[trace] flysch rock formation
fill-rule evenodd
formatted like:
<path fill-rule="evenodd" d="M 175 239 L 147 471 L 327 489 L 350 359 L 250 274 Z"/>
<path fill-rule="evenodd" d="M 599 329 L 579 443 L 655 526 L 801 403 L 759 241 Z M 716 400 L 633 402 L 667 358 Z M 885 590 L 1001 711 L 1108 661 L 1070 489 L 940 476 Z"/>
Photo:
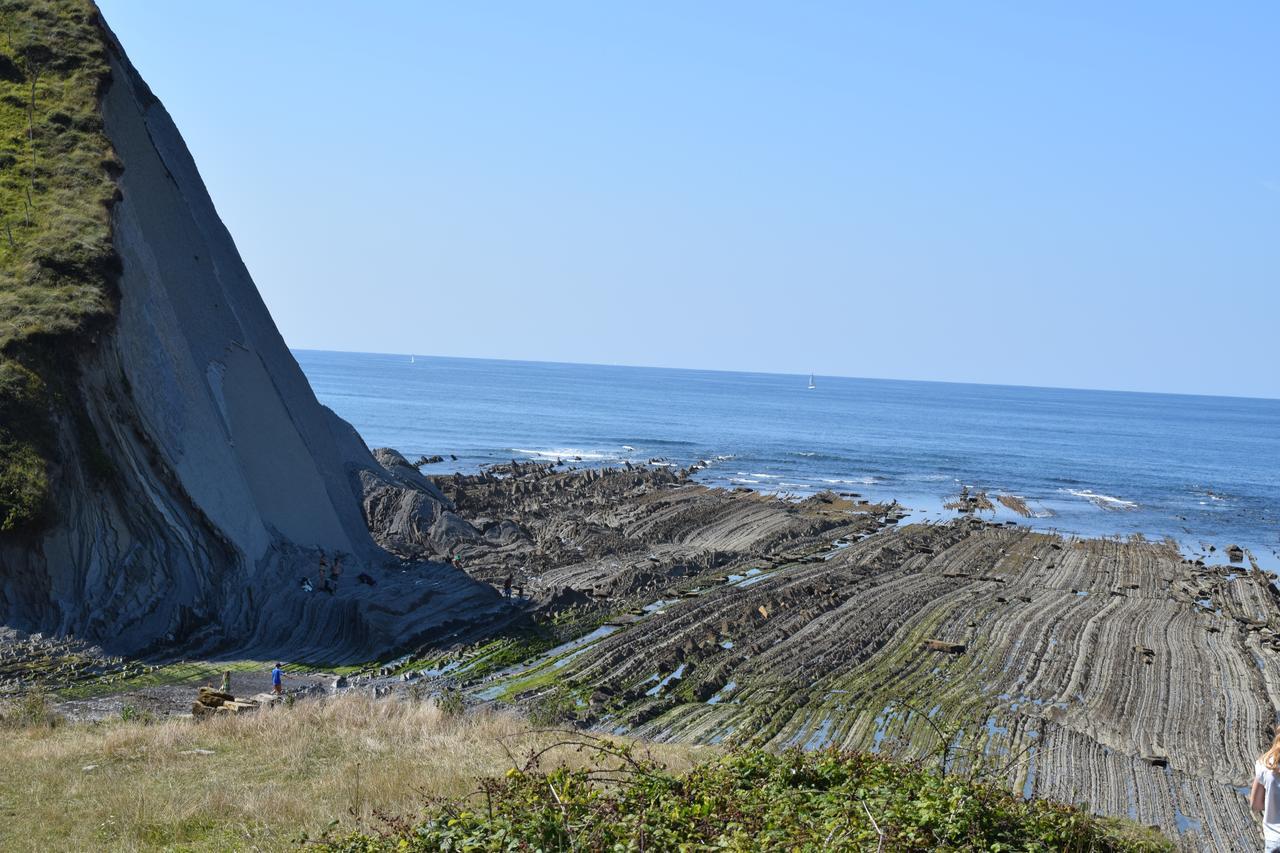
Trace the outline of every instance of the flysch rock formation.
<path fill-rule="evenodd" d="M 64 412 L 57 426 L 59 451 L 51 475 L 55 523 L 37 536 L 0 541 L 0 619 L 9 626 L 86 638 L 115 653 L 233 648 L 239 653 L 298 660 L 366 660 L 376 653 L 489 621 L 502 613 L 494 591 L 442 563 L 405 563 L 372 542 L 360 504 L 365 490 L 408 490 L 423 500 L 439 499 L 428 484 L 410 482 L 380 466 L 351 427 L 318 402 L 279 333 L 214 206 L 176 126 L 103 25 L 113 77 L 100 106 L 106 132 L 123 167 L 113 217 L 113 242 L 122 266 L 116 323 L 70 364 L 82 412 L 112 473 L 105 484 L 87 477 L 76 426 Z M 331 577 L 335 554 L 343 555 L 340 577 Z"/>
<path fill-rule="evenodd" d="M 1265 748 L 1280 705 L 1280 598 L 1270 576 L 1255 570 L 1185 558 L 1171 542 L 1066 537 L 986 522 L 970 512 L 949 523 L 904 524 L 898 511 L 828 495 L 799 502 L 705 488 L 669 471 L 570 471 L 512 464 L 481 475 L 434 478 L 460 514 L 489 537 L 456 545 L 467 571 L 493 584 L 510 575 L 532 592 L 529 607 L 555 608 L 566 585 L 583 594 L 568 600 L 585 615 L 577 631 L 515 666 L 468 680 L 465 657 L 452 675 L 477 698 L 539 708 L 600 730 L 658 740 L 869 750 L 928 762 L 970 773 L 1027 795 L 1087 804 L 1095 811 L 1158 826 L 1184 850 L 1256 850 L 1256 829 L 1244 798 L 1253 758 Z M 501 544 L 499 518 L 516 524 L 512 536 Z"/>

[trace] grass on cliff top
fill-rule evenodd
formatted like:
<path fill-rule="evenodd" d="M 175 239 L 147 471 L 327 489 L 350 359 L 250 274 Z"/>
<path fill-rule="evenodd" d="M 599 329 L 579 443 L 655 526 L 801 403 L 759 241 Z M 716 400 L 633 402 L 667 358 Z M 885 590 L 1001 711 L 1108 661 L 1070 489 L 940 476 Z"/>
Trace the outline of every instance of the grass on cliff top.
<path fill-rule="evenodd" d="M 109 75 L 104 40 L 96 22 L 96 11 L 88 0 L 6 0 L 0 4 L 0 350 L 6 351 L 38 335 L 58 336 L 73 333 L 112 314 L 109 281 L 115 263 L 110 231 L 110 207 L 117 191 L 110 175 L 118 166 L 102 125 L 98 97 Z"/>
<path fill-rule="evenodd" d="M 152 850 L 297 849 L 305 838 L 330 851 L 556 849 L 673 849 L 779 850 L 874 850 L 884 832 L 884 849 L 1145 851 L 1170 849 L 1163 839 L 1145 830 L 1044 801 L 1025 802 L 1007 793 L 863 754 L 735 752 L 677 745 L 641 745 L 577 733 L 536 731 L 515 714 L 476 710 L 450 712 L 448 704 L 350 695 L 206 721 L 125 719 L 95 724 L 60 724 L 36 698 L 0 710 L 5 748 L 0 754 L 0 850 Z"/>
<path fill-rule="evenodd" d="M 98 98 L 110 74 L 95 7 L 87 0 L 0 0 L 0 532 L 33 527 L 43 519 L 48 502 L 48 459 L 52 456 L 50 412 L 58 401 L 45 388 L 70 370 L 68 343 L 109 321 L 113 314 L 113 280 L 118 264 L 111 242 L 110 209 L 117 192 L 112 176 L 119 166 L 103 128 Z"/>

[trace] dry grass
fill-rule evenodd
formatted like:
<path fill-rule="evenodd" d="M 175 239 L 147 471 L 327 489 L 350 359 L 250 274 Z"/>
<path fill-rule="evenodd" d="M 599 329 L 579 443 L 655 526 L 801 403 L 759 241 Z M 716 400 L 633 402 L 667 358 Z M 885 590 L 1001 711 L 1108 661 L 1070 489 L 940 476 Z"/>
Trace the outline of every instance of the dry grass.
<path fill-rule="evenodd" d="M 0 732 L 0 850 L 226 850 L 270 850 L 295 848 L 304 832 L 315 838 L 336 817 L 348 828 L 374 823 L 374 809 L 410 816 L 418 814 L 424 795 L 460 796 L 472 792 L 479 777 L 501 775 L 532 747 L 549 744 L 556 735 L 531 730 L 526 720 L 511 714 L 480 710 L 449 716 L 433 703 L 349 696 L 272 709 L 258 714 L 201 722 L 178 718 L 152 724 L 135 721 L 23 728 Z M 688 747 L 655 747 L 655 757 L 679 772 L 692 763 Z M 587 762 L 589 757 L 566 747 L 548 757 L 573 765 Z"/>

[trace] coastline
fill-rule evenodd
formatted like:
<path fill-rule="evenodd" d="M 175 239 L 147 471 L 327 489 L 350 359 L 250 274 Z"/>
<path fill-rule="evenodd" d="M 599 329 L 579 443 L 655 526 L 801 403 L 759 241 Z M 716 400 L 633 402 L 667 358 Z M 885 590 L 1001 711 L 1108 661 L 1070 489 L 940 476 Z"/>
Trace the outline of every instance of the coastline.
<path fill-rule="evenodd" d="M 805 390 L 805 377 L 427 357 L 406 357 L 296 351 L 300 363 L 321 401 L 354 425 L 371 444 L 396 447 L 409 456 L 443 454 L 444 463 L 423 468 L 424 473 L 472 473 L 503 461 L 563 461 L 584 466 L 642 464 L 658 458 L 676 466 L 704 465 L 695 476 L 701 483 L 807 495 L 829 488 L 885 502 L 896 500 L 936 520 L 940 504 L 964 486 L 1021 497 L 1053 517 L 1021 519 L 998 504 L 994 518 L 1086 536 L 1141 535 L 1156 539 L 1174 537 L 1190 555 L 1234 544 L 1250 549 L 1262 568 L 1280 572 L 1280 474 L 1269 461 L 1280 455 L 1280 401 L 937 384 L 820 377 L 817 390 Z"/>
<path fill-rule="evenodd" d="M 453 510 L 416 520 L 401 513 L 370 513 L 374 536 L 384 547 L 419 559 L 446 560 L 495 590 L 512 580 L 506 625 L 472 641 L 401 648 L 363 666 L 336 669 L 317 662 L 293 662 L 300 698 L 351 691 L 405 697 L 457 690 L 471 703 L 513 706 L 547 724 L 691 744 L 860 749 L 921 761 L 934 752 L 937 730 L 955 731 L 968 756 L 956 764 L 1024 795 L 1089 801 L 1098 812 L 1159 826 L 1188 849 L 1227 849 L 1253 827 L 1237 788 L 1280 700 L 1280 603 L 1267 575 L 1189 562 L 1168 542 L 1062 536 L 969 515 L 918 519 L 904 507 L 830 492 L 798 500 L 701 485 L 694 473 L 657 465 L 605 468 L 510 463 L 473 475 L 437 475 L 428 481 Z M 104 678 L 63 687 L 66 709 L 108 716 L 132 705 L 169 713 L 196 682 L 171 661 L 125 661 Z M 395 469 L 400 455 L 377 450 L 378 461 Z M 264 666 L 229 653 L 237 671 Z M 1207 730 L 1231 733 L 1222 743 L 1202 736 Z"/>

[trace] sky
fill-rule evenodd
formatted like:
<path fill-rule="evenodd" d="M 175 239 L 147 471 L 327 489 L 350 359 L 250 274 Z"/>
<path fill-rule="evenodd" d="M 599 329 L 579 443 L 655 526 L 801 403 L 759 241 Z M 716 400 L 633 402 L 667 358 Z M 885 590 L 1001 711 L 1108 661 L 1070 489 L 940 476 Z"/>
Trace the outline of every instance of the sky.
<path fill-rule="evenodd" d="M 299 348 L 1253 396 L 1280 398 L 1280 50 L 1280 3 L 1004 3 L 504 2 L 171 2 L 98 0 L 108 22 L 182 131 L 210 191 L 288 345 Z"/>

